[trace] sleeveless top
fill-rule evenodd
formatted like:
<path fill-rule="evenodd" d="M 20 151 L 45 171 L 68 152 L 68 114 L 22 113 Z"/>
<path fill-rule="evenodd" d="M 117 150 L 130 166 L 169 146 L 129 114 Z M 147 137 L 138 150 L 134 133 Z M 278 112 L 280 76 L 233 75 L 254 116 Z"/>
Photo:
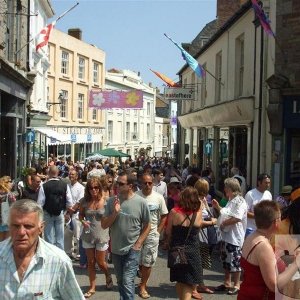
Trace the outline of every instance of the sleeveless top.
<path fill-rule="evenodd" d="M 258 241 L 252 248 L 249 252 L 246 258 L 241 257 L 241 266 L 244 272 L 244 279 L 241 285 L 240 290 L 238 294 L 237 300 L 256 300 L 260 299 L 269 300 L 275 300 L 275 293 L 271 292 L 266 285 L 262 276 L 259 266 L 250 263 L 247 260 L 249 256 L 258 244 L 259 244 L 263 241 Z"/>
<path fill-rule="evenodd" d="M 107 243 L 109 239 L 109 229 L 103 229 L 101 225 L 101 219 L 105 211 L 105 207 L 95 210 L 92 209 L 87 207 L 87 203 L 83 198 L 81 201 L 82 208 L 83 206 L 85 210 L 85 219 L 90 222 L 90 228 L 88 231 L 87 229 L 83 227 L 83 230 L 81 236 L 82 240 L 88 243 Z"/>

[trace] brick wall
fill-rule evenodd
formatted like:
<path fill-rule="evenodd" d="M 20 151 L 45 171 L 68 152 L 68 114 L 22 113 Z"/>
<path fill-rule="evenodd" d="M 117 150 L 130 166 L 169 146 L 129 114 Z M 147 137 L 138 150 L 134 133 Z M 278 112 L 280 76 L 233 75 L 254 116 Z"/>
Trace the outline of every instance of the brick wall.
<path fill-rule="evenodd" d="M 246 2 L 243 0 L 217 0 L 217 10 L 218 26 L 220 27 L 237 11 L 243 3 L 241 2 Z"/>

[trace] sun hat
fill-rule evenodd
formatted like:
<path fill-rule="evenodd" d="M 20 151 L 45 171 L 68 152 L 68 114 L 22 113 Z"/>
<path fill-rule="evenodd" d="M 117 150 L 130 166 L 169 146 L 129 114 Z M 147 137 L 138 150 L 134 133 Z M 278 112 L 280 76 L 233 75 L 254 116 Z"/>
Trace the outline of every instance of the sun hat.
<path fill-rule="evenodd" d="M 283 186 L 281 191 L 281 195 L 282 194 L 288 195 L 291 194 L 293 187 L 290 185 L 285 185 L 287 186 Z"/>
<path fill-rule="evenodd" d="M 180 183 L 180 182 L 177 177 L 174 176 L 170 178 L 170 183 Z"/>

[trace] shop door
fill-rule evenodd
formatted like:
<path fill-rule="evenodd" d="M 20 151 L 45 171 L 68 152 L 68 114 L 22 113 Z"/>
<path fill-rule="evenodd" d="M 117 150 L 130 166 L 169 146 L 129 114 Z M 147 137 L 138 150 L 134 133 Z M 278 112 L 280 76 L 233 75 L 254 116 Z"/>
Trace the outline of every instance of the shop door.
<path fill-rule="evenodd" d="M 287 155 L 286 166 L 286 181 L 285 179 L 286 184 L 291 184 L 289 185 L 295 186 L 300 184 L 300 134 L 299 129 L 291 129 L 287 131 L 287 144 L 286 142 L 287 147 L 286 151 Z"/>

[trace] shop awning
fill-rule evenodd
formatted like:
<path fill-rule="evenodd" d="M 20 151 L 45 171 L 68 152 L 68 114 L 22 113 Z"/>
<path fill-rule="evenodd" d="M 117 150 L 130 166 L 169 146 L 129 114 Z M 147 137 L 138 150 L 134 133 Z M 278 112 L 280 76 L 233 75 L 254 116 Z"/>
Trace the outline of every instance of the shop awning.
<path fill-rule="evenodd" d="M 186 129 L 194 127 L 229 126 L 246 125 L 253 122 L 254 116 L 254 100 L 253 96 L 248 98 L 242 98 L 235 100 L 223 102 L 217 104 L 213 106 L 206 107 L 197 111 L 184 115 L 178 117 L 180 123 L 182 127 Z"/>

